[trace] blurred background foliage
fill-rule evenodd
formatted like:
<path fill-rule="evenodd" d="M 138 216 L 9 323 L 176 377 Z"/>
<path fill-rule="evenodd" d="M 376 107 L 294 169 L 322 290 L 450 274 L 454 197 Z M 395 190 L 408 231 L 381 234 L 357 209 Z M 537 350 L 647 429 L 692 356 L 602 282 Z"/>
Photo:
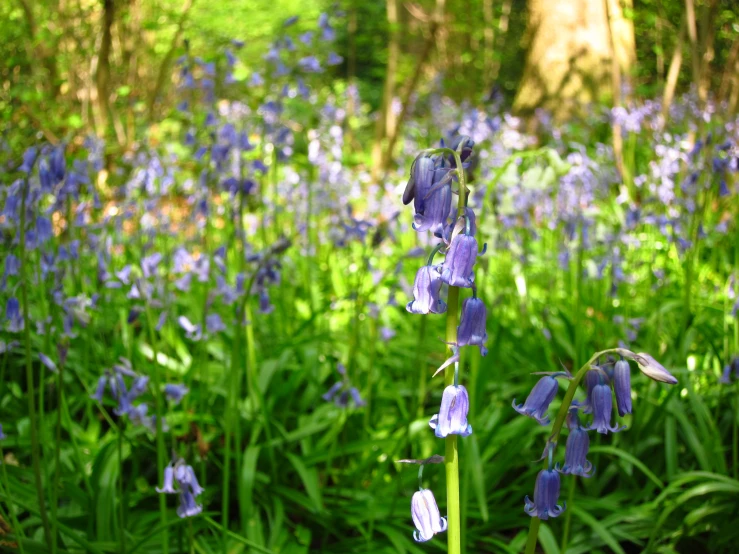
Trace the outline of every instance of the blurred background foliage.
<path fill-rule="evenodd" d="M 503 94 L 506 105 L 511 105 L 524 75 L 524 61 L 535 30 L 527 27 L 530 6 L 523 0 L 449 0 L 445 2 L 356 2 L 268 0 L 205 2 L 197 0 L 53 0 L 7 0 L 0 5 L 0 123 L 14 141 L 29 142 L 41 130 L 50 140 L 97 129 L 98 134 L 114 138 L 123 149 L 131 146 L 135 134 L 173 108 L 173 61 L 184 53 L 183 39 L 190 40 L 192 54 L 212 61 L 234 38 L 243 42 L 237 79 L 259 68 L 267 46 L 279 34 L 286 14 L 300 13 L 297 28 L 306 28 L 323 11 L 346 13 L 345 24 L 337 28 L 337 50 L 345 62 L 331 70 L 326 87 L 356 78 L 361 96 L 371 112 L 381 108 L 390 52 L 397 47 L 397 60 L 391 68 L 395 91 L 412 77 L 430 33 L 429 23 L 440 3 L 442 7 L 429 64 L 424 64 L 420 90 L 442 78 L 444 92 L 455 101 L 476 101 L 490 94 L 492 87 Z M 633 25 L 636 61 L 628 71 L 630 86 L 642 98 L 661 92 L 684 25 L 685 3 L 680 0 L 628 0 L 620 10 Z M 697 0 L 697 32 L 711 69 L 708 76 L 714 92 L 729 96 L 730 76 L 735 69 L 738 16 L 734 0 Z M 100 132 L 101 116 L 96 111 L 101 64 L 106 66 L 111 127 Z M 678 90 L 686 90 L 693 78 L 688 70 L 678 73 Z M 683 38 L 684 64 L 690 65 L 689 41 Z M 552 4 L 552 11 L 566 7 L 568 1 Z"/>

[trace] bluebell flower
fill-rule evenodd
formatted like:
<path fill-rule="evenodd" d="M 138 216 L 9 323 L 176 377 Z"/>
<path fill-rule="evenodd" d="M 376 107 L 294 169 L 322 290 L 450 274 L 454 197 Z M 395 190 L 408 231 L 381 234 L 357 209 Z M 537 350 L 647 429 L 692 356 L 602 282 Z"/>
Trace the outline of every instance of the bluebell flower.
<path fill-rule="evenodd" d="M 299 35 L 298 39 L 304 44 L 308 46 L 310 46 L 313 39 L 313 36 L 315 34 L 311 31 L 307 31 Z"/>
<path fill-rule="evenodd" d="M 307 73 L 319 73 L 323 71 L 321 67 L 319 62 L 315 56 L 308 56 L 299 60 L 298 64 L 301 69 Z"/>
<path fill-rule="evenodd" d="M 463 302 L 460 321 L 460 324 L 457 329 L 457 346 L 475 345 L 479 346 L 480 352 L 483 357 L 487 354 L 487 350 L 484 345 L 487 339 L 486 324 L 486 308 L 482 300 L 476 297 L 472 297 L 467 299 Z"/>
<path fill-rule="evenodd" d="M 191 517 L 201 513 L 203 508 L 201 504 L 196 503 L 193 493 L 188 490 L 184 490 L 180 492 L 180 505 L 177 509 L 177 515 L 181 518 Z"/>
<path fill-rule="evenodd" d="M 291 26 L 297 22 L 299 18 L 299 16 L 291 16 L 284 21 L 283 26 L 283 27 L 287 28 L 287 27 Z"/>
<path fill-rule="evenodd" d="M 98 379 L 97 385 L 95 391 L 91 396 L 91 398 L 99 402 L 102 402 L 106 386 L 110 377 L 109 375 L 105 374 Z"/>
<path fill-rule="evenodd" d="M 206 315 L 206 328 L 207 332 L 212 334 L 224 331 L 226 327 L 219 314 L 214 313 Z"/>
<path fill-rule="evenodd" d="M 147 391 L 149 380 L 149 376 L 139 375 L 134 380 L 130 390 L 128 393 L 128 398 L 129 402 L 134 400 Z"/>
<path fill-rule="evenodd" d="M 611 426 L 612 402 L 612 392 L 609 384 L 597 384 L 593 389 L 592 394 L 591 404 L 593 416 L 593 423 L 585 430 L 591 430 L 595 429 L 598 433 L 607 434 L 609 431 L 615 433 L 626 427 Z"/>
<path fill-rule="evenodd" d="M 3 440 L 7 438 L 8 437 L 4 434 L 2 424 L 0 424 L 0 440 Z"/>
<path fill-rule="evenodd" d="M 23 330 L 24 326 L 24 320 L 20 310 L 20 305 L 18 299 L 14 297 L 10 297 L 6 304 L 6 318 L 8 322 L 8 326 L 7 328 L 9 332 L 19 332 Z"/>
<path fill-rule="evenodd" d="M 18 258 L 12 253 L 8 253 L 5 262 L 5 276 L 15 276 L 19 274 L 20 266 L 20 262 Z"/>
<path fill-rule="evenodd" d="M 515 397 L 512 405 L 517 412 L 523 415 L 533 418 L 542 425 L 547 425 L 549 422 L 547 411 L 558 390 L 558 383 L 556 377 L 548 375 L 540 379 L 531 391 L 523 405 L 516 405 Z"/>
<path fill-rule="evenodd" d="M 440 234 L 446 226 L 451 208 L 452 194 L 450 182 L 446 179 L 445 174 L 435 170 L 434 181 L 430 189 L 429 188 L 422 197 L 420 188 L 415 193 L 422 201 L 422 211 L 416 209 L 414 216 L 414 221 L 413 228 L 419 232 L 429 231 L 436 234 Z"/>
<path fill-rule="evenodd" d="M 58 369 L 55 363 L 49 357 L 42 353 L 39 353 L 39 358 L 43 365 L 53 373 L 58 373 Z"/>
<path fill-rule="evenodd" d="M 202 338 L 202 333 L 201 326 L 193 324 L 186 316 L 181 316 L 178 318 L 178 322 L 185 332 L 188 339 L 198 341 Z"/>
<path fill-rule="evenodd" d="M 584 377 L 587 397 L 585 403 L 573 402 L 573 406 L 578 406 L 582 408 L 584 413 L 592 413 L 592 396 L 594 388 L 598 385 L 603 384 L 608 384 L 610 381 L 606 372 L 599 368 L 596 367 L 587 371 Z"/>
<path fill-rule="evenodd" d="M 340 56 L 333 51 L 329 53 L 326 63 L 329 66 L 333 66 L 341 64 L 343 61 L 343 57 Z"/>
<path fill-rule="evenodd" d="M 631 385 L 630 384 L 630 367 L 628 362 L 624 360 L 620 360 L 615 363 L 613 371 L 613 384 L 617 405 L 619 415 L 623 417 L 626 414 L 632 413 Z"/>
<path fill-rule="evenodd" d="M 449 385 L 444 389 L 439 413 L 433 416 L 429 423 L 430 427 L 435 430 L 435 435 L 439 438 L 444 438 L 451 434 L 466 436 L 472 434 L 472 426 L 467 422 L 467 418 L 469 407 L 469 398 L 468 393 L 465 387 L 461 385 Z"/>
<path fill-rule="evenodd" d="M 194 496 L 199 496 L 204 490 L 199 484 L 192 466 L 180 463 L 175 465 L 175 477 L 181 489 L 189 488 Z"/>
<path fill-rule="evenodd" d="M 413 537 L 416 542 L 425 542 L 433 538 L 435 534 L 446 531 L 448 525 L 446 518 L 441 517 L 435 498 L 431 490 L 427 489 L 422 489 L 414 493 L 411 503 L 411 511 L 412 519 L 416 528 L 413 533 Z"/>
<path fill-rule="evenodd" d="M 36 222 L 36 230 L 35 228 L 37 243 L 39 244 L 43 244 L 47 242 L 51 239 L 53 235 L 53 231 L 51 222 L 46 218 L 42 216 L 38 216 Z"/>
<path fill-rule="evenodd" d="M 173 494 L 177 492 L 174 488 L 173 485 L 174 470 L 173 465 L 169 464 L 164 468 L 163 484 L 162 488 L 156 487 L 155 489 L 158 493 L 169 494 Z"/>
<path fill-rule="evenodd" d="M 593 464 L 586 459 L 589 448 L 589 437 L 587 431 L 583 429 L 580 424 L 576 409 L 569 411 L 567 418 L 567 426 L 570 430 L 566 443 L 565 450 L 565 462 L 562 468 L 557 465 L 556 469 L 564 474 L 578 475 L 584 477 L 591 477 L 593 473 Z"/>
<path fill-rule="evenodd" d="M 328 401 L 333 400 L 336 395 L 343 387 L 343 383 L 340 381 L 338 381 L 325 393 L 322 396 L 323 400 Z"/>
<path fill-rule="evenodd" d="M 426 266 L 420 268 L 417 273 L 414 281 L 413 292 L 414 300 L 408 303 L 406 307 L 408 312 L 417 314 L 442 313 L 446 312 L 446 303 L 439 298 L 442 283 L 438 269 L 434 266 Z"/>
<path fill-rule="evenodd" d="M 527 495 L 525 498 L 525 511 L 528 515 L 544 520 L 559 516 L 565 509 L 566 503 L 561 506 L 557 504 L 560 490 L 560 477 L 557 471 L 550 469 L 545 469 L 540 471 L 536 479 L 533 503 Z"/>
<path fill-rule="evenodd" d="M 263 288 L 259 293 L 259 305 L 258 312 L 261 314 L 268 314 L 274 311 L 274 307 L 271 303 L 270 299 L 269 294 L 266 288 Z"/>
<path fill-rule="evenodd" d="M 455 237 L 452 241 L 443 264 L 441 274 L 441 280 L 451 286 L 462 287 L 471 287 L 474 280 L 473 268 L 477 257 L 477 241 L 473 236 L 460 234 Z"/>
<path fill-rule="evenodd" d="M 637 363 L 639 368 L 643 374 L 652 379 L 659 382 L 663 382 L 669 384 L 675 384 L 679 381 L 672 375 L 658 362 L 650 355 L 646 353 L 637 353 L 634 358 Z"/>
<path fill-rule="evenodd" d="M 179 404 L 182 399 L 189 391 L 189 390 L 185 385 L 181 384 L 165 384 L 164 391 L 166 397 L 175 404 Z"/>
<path fill-rule="evenodd" d="M 21 165 L 18 170 L 27 174 L 30 174 L 36 161 L 38 154 L 38 150 L 35 146 L 31 146 L 24 152 L 23 156 L 23 160 Z"/>

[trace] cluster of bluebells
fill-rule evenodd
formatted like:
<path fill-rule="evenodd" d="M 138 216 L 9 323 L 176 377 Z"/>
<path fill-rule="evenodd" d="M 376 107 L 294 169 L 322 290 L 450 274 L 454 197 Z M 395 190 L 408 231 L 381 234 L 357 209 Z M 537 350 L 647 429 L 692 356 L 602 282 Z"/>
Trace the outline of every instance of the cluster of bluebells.
<path fill-rule="evenodd" d="M 583 401 L 574 400 L 568 409 L 565 424 L 569 432 L 565 447 L 565 458 L 563 466 L 553 461 L 558 437 L 558 429 L 549 440 L 544 451 L 543 459 L 547 459 L 547 468 L 540 471 L 536 480 L 533 500 L 526 496 L 524 510 L 528 515 L 545 520 L 560 515 L 567 506 L 559 504 L 560 474 L 574 475 L 590 478 L 596 470 L 587 458 L 590 442 L 588 431 L 595 431 L 602 434 L 615 433 L 626 428 L 613 423 L 614 395 L 616 402 L 616 410 L 621 417 L 632 413 L 631 380 L 630 363 L 624 358 L 614 362 L 610 361 L 601 366 L 591 365 L 583 376 L 587 398 Z M 549 425 L 548 410 L 559 389 L 558 378 L 573 379 L 569 373 L 558 372 L 544 375 L 533 388 L 523 404 L 517 404 L 513 399 L 513 408 L 521 414 L 532 418 L 542 425 Z M 635 361 L 643 373 L 654 380 L 674 385 L 678 381 L 660 364 L 648 354 L 634 354 L 624 349 L 617 349 L 619 354 Z M 580 413 L 591 416 L 590 424 L 583 425 L 580 419 Z"/>
<path fill-rule="evenodd" d="M 125 358 L 120 358 L 118 363 L 113 365 L 112 369 L 105 371 L 99 378 L 94 392 L 90 398 L 102 403 L 104 400 L 106 391 L 110 392 L 110 397 L 117 404 L 113 411 L 119 417 L 127 416 L 132 423 L 143 426 L 154 434 L 156 430 L 156 416 L 148 414 L 149 405 L 145 402 L 135 402 L 148 391 L 149 376 L 139 374 L 133 370 L 131 362 Z M 127 386 L 125 377 L 129 379 L 129 383 Z M 166 422 L 162 421 L 163 427 Z"/>
<path fill-rule="evenodd" d="M 161 494 L 178 494 L 180 503 L 177 509 L 178 516 L 182 518 L 191 517 L 201 513 L 203 508 L 202 504 L 198 504 L 196 500 L 204 491 L 197 479 L 192 466 L 186 464 L 183 459 L 179 459 L 165 466 L 164 472 L 162 489 L 157 487 L 157 492 Z"/>
<path fill-rule="evenodd" d="M 468 420 L 469 398 L 466 388 L 458 382 L 459 348 L 463 346 L 478 346 L 482 355 L 486 355 L 486 308 L 482 300 L 478 298 L 474 277 L 474 267 L 479 249 L 476 237 L 476 223 L 474 211 L 466 205 L 466 189 L 463 185 L 465 172 L 470 165 L 474 142 L 468 136 L 459 136 L 452 141 L 448 150 L 442 140 L 441 149 L 425 151 L 416 158 L 411 169 L 411 175 L 403 195 L 403 202 L 414 206 L 414 229 L 418 232 L 431 232 L 439 241 L 425 265 L 417 271 L 412 291 L 413 299 L 405 306 L 408 312 L 416 314 L 440 314 L 447 311 L 447 303 L 442 299 L 445 286 L 472 290 L 472 296 L 463 300 L 456 341 L 450 345 L 453 354 L 436 372 L 454 364 L 454 382 L 444 389 L 439 412 L 432 417 L 429 423 L 437 438 L 445 438 L 451 435 L 468 436 L 473 432 Z M 417 529 L 413 538 L 419 542 L 430 540 L 435 534 L 446 530 L 446 520 L 441 518 L 432 491 L 423 488 L 414 494 L 412 501 L 412 517 Z M 460 204 L 465 208 L 459 211 L 452 207 L 453 185 L 455 181 L 460 183 L 456 194 L 464 195 Z M 437 253 L 443 253 L 445 257 L 442 263 L 434 265 L 433 260 Z M 463 167 L 457 167 L 457 158 L 449 150 L 455 151 Z"/>
<path fill-rule="evenodd" d="M 365 406 L 366 402 L 362 398 L 357 388 L 352 385 L 347 375 L 346 367 L 342 363 L 338 363 L 337 367 L 337 371 L 341 377 L 340 380 L 333 384 L 327 392 L 322 395 L 323 400 L 329 402 L 333 401 L 338 406 L 344 408 L 348 407 L 351 400 L 357 408 Z"/>

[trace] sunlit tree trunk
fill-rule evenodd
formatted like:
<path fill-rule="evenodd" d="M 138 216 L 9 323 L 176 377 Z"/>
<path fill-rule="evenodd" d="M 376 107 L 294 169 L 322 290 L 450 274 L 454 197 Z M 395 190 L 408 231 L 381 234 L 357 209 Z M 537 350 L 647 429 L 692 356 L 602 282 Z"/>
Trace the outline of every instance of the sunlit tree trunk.
<path fill-rule="evenodd" d="M 528 28 L 529 46 L 524 74 L 514 105 L 515 110 L 524 114 L 532 112 L 536 107 L 546 107 L 556 116 L 562 117 L 574 112 L 582 111 L 586 104 L 595 101 L 609 101 L 613 95 L 610 65 L 612 51 L 614 51 L 623 76 L 628 74 L 635 61 L 635 47 L 633 25 L 631 21 L 623 16 L 622 4 L 616 0 L 607 0 L 612 22 L 613 49 L 609 39 L 609 21 L 605 3 L 591 0 L 530 0 Z"/>
<path fill-rule="evenodd" d="M 107 133 L 107 127 L 109 115 L 109 96 L 110 74 L 110 55 L 112 43 L 112 27 L 114 22 L 115 12 L 114 0 L 103 0 L 102 34 L 97 66 L 95 75 L 96 93 L 97 115 L 98 127 L 97 131 L 99 136 L 105 137 Z"/>
<path fill-rule="evenodd" d="M 387 66 L 386 71 L 381 108 L 377 116 L 375 127 L 375 134 L 372 151 L 372 174 L 373 180 L 377 179 L 383 166 L 383 144 L 387 136 L 391 135 L 394 130 L 395 120 L 392 108 L 392 104 L 395 93 L 395 88 L 399 51 L 398 5 L 396 0 L 386 0 L 386 10 L 389 34 Z"/>

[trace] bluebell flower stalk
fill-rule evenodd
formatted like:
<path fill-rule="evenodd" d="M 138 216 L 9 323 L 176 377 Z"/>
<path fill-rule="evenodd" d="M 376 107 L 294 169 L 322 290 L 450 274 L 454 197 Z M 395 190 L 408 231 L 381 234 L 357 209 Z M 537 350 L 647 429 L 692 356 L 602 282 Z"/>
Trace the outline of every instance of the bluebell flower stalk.
<path fill-rule="evenodd" d="M 552 459 L 558 443 L 562 427 L 567 420 L 571 430 L 575 425 L 572 417 L 568 417 L 572 408 L 579 405 L 572 402 L 580 382 L 593 370 L 589 385 L 590 398 L 588 404 L 594 415 L 594 423 L 591 427 L 600 431 L 613 430 L 610 425 L 610 419 L 612 408 L 612 393 L 605 372 L 593 364 L 600 358 L 608 354 L 616 354 L 626 359 L 636 361 L 642 373 L 656 381 L 671 384 L 677 383 L 677 379 L 648 354 L 642 353 L 637 354 L 622 348 L 613 348 L 596 353 L 584 364 L 572 378 L 559 409 L 545 450 L 548 466 L 547 472 L 552 470 Z M 525 550 L 525 554 L 535 554 L 539 528 L 542 517 L 538 509 L 534 509 L 527 500 L 525 507 L 527 513 L 532 516 Z M 566 458 L 565 466 L 582 463 L 582 468 L 574 467 L 573 474 L 589 473 L 588 463 L 585 459 L 586 445 L 581 442 L 572 446 L 573 450 L 570 454 L 570 459 Z M 547 491 L 552 494 L 546 498 L 547 506 L 554 505 L 558 516 L 561 511 L 556 510 L 556 502 L 552 502 L 556 483 L 547 476 Z M 547 517 L 553 517 L 553 512 L 547 511 Z M 621 395 L 625 392 L 621 384 Z M 539 477 L 536 484 L 539 486 Z M 605 392 L 607 387 L 607 399 Z M 601 424 L 604 430 L 600 430 Z"/>
<path fill-rule="evenodd" d="M 26 200 L 30 193 L 28 174 L 23 180 L 23 184 L 21 188 L 21 199 L 19 229 L 19 245 L 21 302 L 23 319 L 25 323 L 23 327 L 25 352 L 28 407 L 29 411 L 32 463 L 40 515 L 44 532 L 45 541 L 48 548 L 52 548 L 53 543 L 50 523 L 46 509 L 43 484 L 41 476 L 40 457 L 41 457 L 36 416 L 35 401 L 35 387 L 32 367 L 28 293 L 27 258 L 25 250 L 26 244 Z M 36 149 L 28 149 L 24 155 L 22 171 L 30 173 L 36 158 Z"/>
<path fill-rule="evenodd" d="M 445 467 L 447 490 L 448 554 L 461 554 L 461 519 L 459 485 L 459 456 L 456 434 L 450 434 L 445 439 Z M 457 330 L 459 323 L 459 286 L 449 286 L 447 302 L 446 337 L 446 342 L 451 345 L 457 345 Z M 456 163 L 459 184 L 458 205 L 458 217 L 465 217 L 467 192 L 464 168 L 458 152 L 452 149 L 451 151 Z M 444 382 L 447 387 L 458 384 L 458 363 L 446 367 L 444 375 Z M 452 349 L 452 355 L 456 354 Z"/>

